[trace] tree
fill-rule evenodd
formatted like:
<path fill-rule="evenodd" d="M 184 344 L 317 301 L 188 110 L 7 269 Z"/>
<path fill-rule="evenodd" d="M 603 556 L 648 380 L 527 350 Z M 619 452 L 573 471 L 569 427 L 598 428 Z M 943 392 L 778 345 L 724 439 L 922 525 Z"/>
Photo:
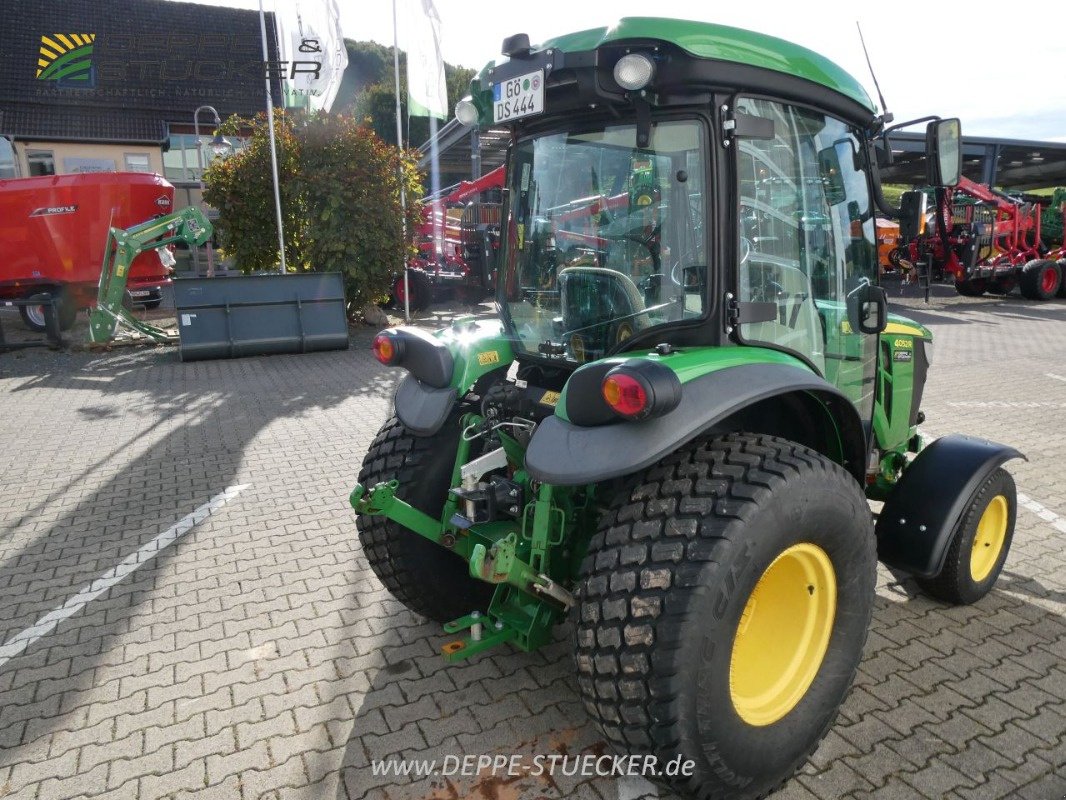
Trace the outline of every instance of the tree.
<path fill-rule="evenodd" d="M 421 185 L 412 152 L 403 152 L 383 141 L 372 129 L 348 117 L 321 113 L 309 116 L 276 112 L 275 123 L 287 264 L 291 271 L 338 271 L 344 275 L 350 307 L 359 308 L 388 294 L 392 274 L 414 253 L 413 234 L 420 212 Z M 276 268 L 279 261 L 266 115 L 260 113 L 253 122 L 247 146 L 226 158 L 215 160 L 205 173 L 205 200 L 219 210 L 217 225 L 220 245 L 226 256 L 232 256 L 243 272 Z M 233 116 L 221 127 L 224 134 L 235 135 L 249 123 Z M 400 199 L 401 179 L 407 195 L 406 241 L 404 237 Z"/>
<path fill-rule="evenodd" d="M 371 125 L 381 138 L 392 144 L 396 144 L 395 101 L 393 62 L 393 49 L 373 42 L 357 42 L 345 40 L 349 61 L 333 106 L 334 112 L 347 113 L 358 119 L 370 118 Z M 400 73 L 401 121 L 404 138 L 409 146 L 421 146 L 429 137 L 429 123 L 427 117 L 407 117 L 406 52 L 400 51 Z M 468 93 L 470 81 L 475 74 L 474 70 L 445 63 L 445 72 L 449 117 L 456 102 Z"/>

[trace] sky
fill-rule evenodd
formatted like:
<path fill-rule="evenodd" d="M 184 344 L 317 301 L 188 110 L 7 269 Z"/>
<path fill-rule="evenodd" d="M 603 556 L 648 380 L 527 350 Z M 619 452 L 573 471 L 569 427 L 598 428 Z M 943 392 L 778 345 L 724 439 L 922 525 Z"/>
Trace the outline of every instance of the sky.
<path fill-rule="evenodd" d="M 739 2 L 616 0 L 595 2 L 541 0 L 531 3 L 434 0 L 442 22 L 442 49 L 446 62 L 478 69 L 497 58 L 503 38 L 524 31 L 534 44 L 559 34 L 609 25 L 622 16 L 656 16 L 703 21 L 745 28 L 787 39 L 823 54 L 854 75 L 877 101 L 855 24 L 860 23 L 886 102 L 897 121 L 934 114 L 961 117 L 963 134 L 1066 142 L 1066 2 L 1062 0 L 1025 0 L 1016 4 L 923 0 L 832 2 L 813 0 L 743 0 Z M 379 0 L 339 0 L 344 38 L 393 44 L 393 4 Z M 401 45 L 403 49 L 404 18 L 421 0 L 397 0 Z M 258 9 L 258 0 L 197 0 L 215 5 Z M 282 8 L 287 0 L 263 0 L 266 11 Z"/>

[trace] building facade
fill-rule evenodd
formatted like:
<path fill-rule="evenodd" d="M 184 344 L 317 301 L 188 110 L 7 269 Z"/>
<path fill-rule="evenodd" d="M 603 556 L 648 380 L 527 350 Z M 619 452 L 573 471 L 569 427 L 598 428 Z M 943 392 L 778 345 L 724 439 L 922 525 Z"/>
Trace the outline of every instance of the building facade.
<path fill-rule="evenodd" d="M 0 49 L 0 132 L 8 141 L 0 143 L 0 177 L 10 177 L 107 171 L 156 172 L 175 184 L 177 206 L 198 202 L 197 182 L 212 153 L 207 144 L 215 132 L 212 113 L 200 112 L 200 147 L 195 136 L 194 111 L 209 104 L 225 119 L 233 114 L 249 118 L 266 108 L 265 65 L 258 12 L 164 0 L 39 0 L 8 4 Z M 278 62 L 273 15 L 267 14 L 268 62 Z M 283 96 L 276 76 L 271 85 L 275 99 Z"/>

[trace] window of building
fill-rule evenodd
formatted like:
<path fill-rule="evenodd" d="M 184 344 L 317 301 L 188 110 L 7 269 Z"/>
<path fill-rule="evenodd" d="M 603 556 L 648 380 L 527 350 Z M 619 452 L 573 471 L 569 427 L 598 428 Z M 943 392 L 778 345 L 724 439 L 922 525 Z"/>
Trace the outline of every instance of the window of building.
<path fill-rule="evenodd" d="M 210 144 L 214 135 L 212 131 L 207 133 L 201 133 L 202 154 L 198 154 L 196 134 L 182 133 L 171 133 L 168 142 L 168 148 L 163 154 L 164 175 L 169 181 L 194 182 L 199 180 L 202 169 L 207 167 L 215 157 Z M 226 141 L 230 143 L 234 151 L 242 149 L 246 143 L 245 139 L 226 135 Z M 199 160 L 202 156 L 202 168 Z"/>
<path fill-rule="evenodd" d="M 27 150 L 27 159 L 30 176 L 40 176 L 55 175 L 55 170 L 54 156 L 52 151 L 36 150 Z"/>
<path fill-rule="evenodd" d="M 12 178 L 18 177 L 18 169 L 15 157 L 13 146 L 10 140 L 4 136 L 0 136 L 0 179 Z"/>
<path fill-rule="evenodd" d="M 149 155 L 144 153 L 125 153 L 124 156 L 126 171 L 133 172 L 152 172 Z"/>

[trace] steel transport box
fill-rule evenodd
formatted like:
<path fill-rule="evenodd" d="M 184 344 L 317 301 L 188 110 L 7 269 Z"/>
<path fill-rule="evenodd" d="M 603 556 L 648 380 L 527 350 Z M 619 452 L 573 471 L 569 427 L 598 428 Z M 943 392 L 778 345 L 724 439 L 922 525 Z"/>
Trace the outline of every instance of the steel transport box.
<path fill-rule="evenodd" d="M 343 276 L 339 273 L 301 273 L 226 277 L 177 279 L 173 283 L 180 344 L 180 356 L 183 361 L 218 358 L 345 349 L 349 346 Z"/>

